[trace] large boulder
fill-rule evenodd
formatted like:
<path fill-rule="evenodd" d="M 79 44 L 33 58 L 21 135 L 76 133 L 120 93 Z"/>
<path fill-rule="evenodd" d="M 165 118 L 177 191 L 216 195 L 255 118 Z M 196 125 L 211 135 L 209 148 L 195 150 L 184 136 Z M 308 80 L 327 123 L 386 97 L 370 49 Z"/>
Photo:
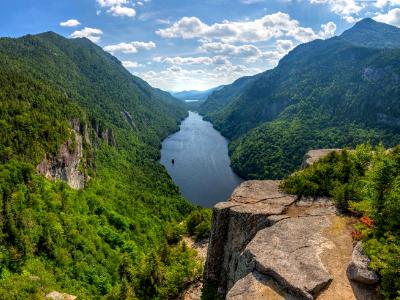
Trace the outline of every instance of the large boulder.
<path fill-rule="evenodd" d="M 323 236 L 323 231 L 330 226 L 330 219 L 326 216 L 311 216 L 307 217 L 290 218 L 283 220 L 270 227 L 260 230 L 247 246 L 240 259 L 236 274 L 238 278 L 242 277 L 244 273 L 255 270 L 261 273 L 272 277 L 285 289 L 290 291 L 300 298 L 311 299 L 329 284 L 332 279 L 322 262 L 319 256 L 326 248 L 332 247 L 332 243 Z"/>
<path fill-rule="evenodd" d="M 379 277 L 374 271 L 369 268 L 370 259 L 367 257 L 363 251 L 362 244 L 361 242 L 358 242 L 354 248 L 352 256 L 352 260 L 349 265 L 347 271 L 348 276 L 350 280 L 361 283 L 369 285 L 377 284 L 379 281 Z"/>

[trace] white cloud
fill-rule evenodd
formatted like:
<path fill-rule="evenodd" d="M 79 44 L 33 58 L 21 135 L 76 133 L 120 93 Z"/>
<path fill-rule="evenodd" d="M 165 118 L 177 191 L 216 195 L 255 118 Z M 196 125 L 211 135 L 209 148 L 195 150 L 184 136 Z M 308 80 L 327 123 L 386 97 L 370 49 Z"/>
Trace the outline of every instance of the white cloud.
<path fill-rule="evenodd" d="M 125 7 L 117 5 L 118 6 L 113 6 L 108 9 L 107 12 L 114 16 L 122 16 L 131 17 L 135 17 L 136 13 L 135 9 L 129 7 Z"/>
<path fill-rule="evenodd" d="M 80 25 L 80 22 L 78 20 L 74 19 L 71 19 L 64 22 L 62 22 L 61 21 L 60 26 L 67 27 L 74 27 Z"/>
<path fill-rule="evenodd" d="M 97 3 L 102 7 L 107 7 L 120 6 L 129 3 L 129 0 L 97 0 Z"/>
<path fill-rule="evenodd" d="M 237 46 L 230 44 L 218 42 L 210 42 L 204 41 L 202 45 L 198 48 L 203 52 L 214 53 L 231 56 L 240 57 L 247 57 L 260 56 L 261 52 L 256 46 L 252 45 L 247 45 L 249 44 Z"/>
<path fill-rule="evenodd" d="M 350 0 L 310 0 L 308 1 L 312 4 L 322 4 L 329 5 L 331 11 L 336 14 L 341 16 L 344 19 L 349 22 L 355 21 L 354 17 L 355 18 L 366 5 L 367 4 L 360 2 L 362 1 Z"/>
<path fill-rule="evenodd" d="M 335 23 L 331 22 L 326 23 L 328 24 L 323 24 L 321 25 L 321 29 L 319 33 L 319 36 L 322 38 L 329 38 L 335 35 L 336 29 L 337 28 Z"/>
<path fill-rule="evenodd" d="M 143 65 L 133 61 L 125 60 L 126 61 L 122 61 L 122 65 L 126 68 L 134 68 L 143 67 Z"/>
<path fill-rule="evenodd" d="M 241 77 L 246 76 L 253 75 L 261 72 L 262 70 L 258 68 L 253 68 L 242 65 L 235 65 L 228 63 L 230 64 L 214 66 L 214 68 L 205 70 L 201 69 L 187 69 L 180 66 L 172 66 L 160 72 L 150 71 L 142 73 L 133 73 L 147 81 L 153 86 L 164 89 L 173 90 L 182 90 L 187 88 L 188 81 L 193 89 L 203 90 L 222 84 L 227 84 Z"/>
<path fill-rule="evenodd" d="M 113 53 L 117 52 L 128 53 L 137 53 L 140 49 L 149 50 L 156 48 L 156 44 L 152 41 L 148 42 L 134 41 L 133 42 L 127 43 L 121 43 L 113 45 L 108 45 L 104 47 L 104 50 Z"/>
<path fill-rule="evenodd" d="M 135 17 L 136 15 L 136 11 L 133 7 L 137 6 L 141 6 L 150 1 L 138 1 L 134 2 L 133 0 L 96 0 L 98 4 L 101 8 L 106 9 L 106 12 L 112 15 L 112 16 L 123 17 Z"/>
<path fill-rule="evenodd" d="M 93 28 L 86 27 L 81 30 L 74 31 L 70 36 L 72 38 L 87 38 L 93 42 L 98 42 L 103 34 L 102 30 L 94 28 Z"/>
<path fill-rule="evenodd" d="M 203 57 L 182 57 L 178 56 L 176 57 L 156 57 L 153 59 L 154 61 L 176 65 L 208 65 L 215 64 L 219 65 L 224 64 L 230 64 L 229 60 L 225 57 L 221 56 L 207 57 L 201 56 Z"/>
<path fill-rule="evenodd" d="M 352 0 L 310 0 L 310 3 L 315 4 L 326 4 L 330 5 L 330 7 L 331 11 L 339 15 L 350 15 L 359 13 L 363 8 L 363 7 L 364 6 L 360 5 L 360 1 Z"/>
<path fill-rule="evenodd" d="M 387 14 L 379 14 L 373 18 L 377 21 L 382 22 L 399 27 L 400 27 L 400 8 L 395 8 L 385 13 Z"/>
<path fill-rule="evenodd" d="M 388 5 L 389 6 L 391 6 L 400 5 L 400 0 L 377 0 L 375 4 L 376 7 L 381 8 L 382 8 Z"/>
<path fill-rule="evenodd" d="M 156 33 L 164 38 L 179 38 L 188 39 L 199 38 L 213 40 L 219 40 L 226 43 L 267 41 L 275 38 L 279 38 L 284 36 L 293 38 L 299 41 L 305 42 L 319 37 L 311 28 L 301 27 L 298 21 L 293 19 L 286 13 L 278 12 L 273 14 L 267 15 L 259 19 L 239 22 L 225 21 L 209 25 L 206 24 L 196 17 L 184 17 L 170 26 L 164 29 L 157 30 Z"/>

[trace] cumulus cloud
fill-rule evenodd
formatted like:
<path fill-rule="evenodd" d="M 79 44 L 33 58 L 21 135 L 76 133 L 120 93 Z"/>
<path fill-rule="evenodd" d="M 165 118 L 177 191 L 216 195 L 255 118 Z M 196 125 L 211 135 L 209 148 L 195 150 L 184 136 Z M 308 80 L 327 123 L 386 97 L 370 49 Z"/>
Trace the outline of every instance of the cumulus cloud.
<path fill-rule="evenodd" d="M 215 23 L 211 25 L 206 24 L 196 17 L 184 17 L 173 24 L 169 27 L 157 30 L 156 33 L 163 38 L 177 38 L 188 39 L 199 38 L 213 40 L 219 40 L 226 43 L 232 43 L 239 42 L 244 43 L 248 42 L 267 41 L 275 38 L 279 38 L 284 36 L 291 37 L 302 42 L 306 42 L 319 37 L 311 28 L 301 27 L 299 22 L 285 13 L 278 12 L 273 14 L 267 15 L 259 19 L 239 22 L 225 21 L 219 23 Z"/>
<path fill-rule="evenodd" d="M 329 38 L 335 35 L 335 34 L 337 27 L 335 23 L 333 22 L 328 22 L 327 24 L 323 24 L 321 25 L 321 29 L 319 33 L 319 36 L 322 38 Z"/>
<path fill-rule="evenodd" d="M 339 15 L 348 15 L 357 14 L 363 9 L 363 5 L 359 1 L 353 0 L 310 0 L 310 3 L 315 4 L 326 4 L 330 5 L 330 7 L 331 11 Z"/>
<path fill-rule="evenodd" d="M 150 50 L 154 48 L 156 48 L 156 44 L 154 42 L 150 41 L 148 42 L 134 41 L 129 43 L 125 43 L 125 42 L 113 45 L 108 45 L 104 47 L 104 50 L 113 53 L 117 52 L 128 53 L 137 53 L 140 49 L 146 50 Z"/>
<path fill-rule="evenodd" d="M 176 65 L 208 65 L 215 64 L 219 65 L 224 64 L 229 64 L 230 62 L 227 58 L 223 56 L 205 57 L 204 56 L 200 57 L 182 57 L 178 56 L 176 57 L 156 57 L 153 59 L 154 61 Z"/>
<path fill-rule="evenodd" d="M 134 2 L 131 0 L 96 0 L 99 6 L 102 8 L 106 9 L 107 13 L 111 14 L 112 16 L 123 17 L 135 17 L 136 15 L 136 10 L 132 7 L 139 5 L 139 6 L 144 5 L 145 2 L 150 2 L 148 1 L 138 1 Z"/>
<path fill-rule="evenodd" d="M 151 71 L 140 73 L 133 73 L 147 81 L 152 85 L 163 89 L 176 90 L 182 90 L 186 88 L 189 81 L 192 88 L 201 90 L 222 84 L 228 84 L 240 77 L 252 75 L 262 72 L 262 69 L 249 67 L 242 65 L 234 65 L 229 63 L 225 65 L 218 65 L 211 69 L 203 70 L 205 69 L 188 69 L 181 66 L 171 66 L 159 72 Z"/>
<path fill-rule="evenodd" d="M 102 7 L 107 7 L 120 6 L 126 4 L 130 2 L 129 0 L 97 0 L 97 3 Z"/>
<path fill-rule="evenodd" d="M 382 22 L 399 27 L 400 27 L 400 8 L 395 8 L 385 13 L 387 14 L 379 14 L 373 18 L 377 21 Z"/>
<path fill-rule="evenodd" d="M 122 60 L 122 65 L 126 68 L 134 68 L 143 67 L 143 65 L 133 61 L 127 60 L 123 61 Z"/>
<path fill-rule="evenodd" d="M 375 4 L 376 7 L 381 8 L 385 7 L 386 6 L 391 6 L 400 5 L 400 0 L 377 0 Z"/>
<path fill-rule="evenodd" d="M 131 17 L 135 17 L 136 13 L 135 9 L 128 7 L 116 6 L 112 6 L 106 11 L 109 13 L 114 16 L 122 16 Z"/>
<path fill-rule="evenodd" d="M 87 38 L 93 42 L 98 42 L 103 34 L 102 30 L 94 28 L 86 27 L 81 30 L 74 31 L 70 36 L 72 38 Z"/>
<path fill-rule="evenodd" d="M 80 23 L 78 20 L 74 19 L 70 19 L 68 20 L 60 23 L 60 26 L 67 27 L 75 27 L 81 24 Z"/>
<path fill-rule="evenodd" d="M 218 42 L 210 42 L 204 41 L 202 45 L 198 48 L 203 52 L 214 53 L 225 55 L 245 58 L 257 56 L 261 56 L 261 52 L 256 46 L 247 44 L 238 46 L 226 43 Z"/>

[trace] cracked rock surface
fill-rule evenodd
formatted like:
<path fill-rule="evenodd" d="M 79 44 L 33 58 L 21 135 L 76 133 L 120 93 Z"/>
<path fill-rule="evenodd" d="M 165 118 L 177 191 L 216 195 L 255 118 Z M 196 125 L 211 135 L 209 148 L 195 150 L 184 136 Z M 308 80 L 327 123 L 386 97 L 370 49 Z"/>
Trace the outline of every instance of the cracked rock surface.
<path fill-rule="evenodd" d="M 228 202 L 218 203 L 214 208 L 210 241 L 205 268 L 205 283 L 217 286 L 220 294 L 231 300 L 264 299 L 378 299 L 374 296 L 358 297 L 346 275 L 346 268 L 351 259 L 352 251 L 351 228 L 349 218 L 338 216 L 333 203 L 328 199 L 298 199 L 279 190 L 279 181 L 262 181 L 256 180 L 242 183 L 234 192 Z"/>

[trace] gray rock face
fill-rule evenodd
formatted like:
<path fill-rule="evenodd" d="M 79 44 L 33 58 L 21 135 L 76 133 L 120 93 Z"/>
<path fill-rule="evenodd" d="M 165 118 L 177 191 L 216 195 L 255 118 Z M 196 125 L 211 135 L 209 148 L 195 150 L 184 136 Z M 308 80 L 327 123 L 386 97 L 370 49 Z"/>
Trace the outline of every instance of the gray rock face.
<path fill-rule="evenodd" d="M 218 292 L 229 300 L 278 299 L 371 299 L 378 299 L 372 289 L 368 292 L 363 285 L 356 292 L 346 275 L 347 262 L 351 260 L 352 252 L 351 227 L 349 218 L 338 216 L 334 205 L 330 199 L 298 199 L 279 190 L 279 181 L 265 181 L 248 181 L 241 184 L 233 193 L 229 201 L 216 204 L 214 208 L 210 241 L 205 268 L 204 282 L 218 287 Z M 368 295 L 361 298 L 357 295 Z M 335 150 L 323 151 L 327 153 Z"/>
<path fill-rule="evenodd" d="M 36 169 L 38 173 L 43 175 L 47 178 L 54 181 L 54 180 L 59 179 L 67 182 L 70 187 L 74 189 L 80 189 L 84 188 L 84 182 L 85 184 L 84 176 L 79 170 L 79 165 L 83 156 L 83 152 L 82 137 L 79 133 L 74 130 L 71 131 L 75 134 L 72 135 L 75 139 L 74 143 L 70 138 L 68 141 L 61 145 L 60 150 L 57 156 L 50 159 L 46 158 L 38 165 Z"/>
<path fill-rule="evenodd" d="M 301 169 L 303 169 L 309 166 L 310 166 L 320 159 L 326 156 L 332 152 L 339 151 L 342 149 L 319 149 L 317 150 L 311 150 L 305 154 L 301 167 Z"/>
<path fill-rule="evenodd" d="M 279 181 L 248 181 L 241 184 L 234 192 L 229 202 L 225 202 L 219 203 L 214 207 L 210 243 L 205 268 L 205 277 L 207 282 L 214 284 L 218 284 L 222 294 L 225 294 L 228 288 L 232 287 L 236 280 L 233 270 L 237 268 L 239 257 L 246 246 L 258 231 L 276 222 L 276 218 L 269 219 L 269 217 L 282 214 L 288 205 L 292 204 L 295 200 L 295 197 L 284 194 L 278 190 Z"/>
<path fill-rule="evenodd" d="M 237 279 L 244 275 L 240 273 L 246 273 L 254 268 L 259 272 L 273 277 L 284 288 L 305 299 L 312 299 L 322 289 L 328 285 L 332 278 L 323 265 L 319 256 L 325 248 L 331 247 L 331 242 L 322 236 L 322 231 L 330 225 L 329 219 L 325 216 L 311 216 L 307 217 L 291 218 L 283 220 L 272 226 L 259 231 L 246 248 L 239 262 L 242 266 L 247 265 L 247 268 L 238 269 L 236 273 Z"/>
<path fill-rule="evenodd" d="M 379 277 L 374 271 L 369 268 L 370 259 L 364 254 L 362 247 L 362 243 L 358 242 L 354 248 L 352 256 L 352 260 L 349 265 L 347 271 L 348 276 L 350 280 L 361 283 L 369 285 L 375 284 L 379 282 Z"/>

